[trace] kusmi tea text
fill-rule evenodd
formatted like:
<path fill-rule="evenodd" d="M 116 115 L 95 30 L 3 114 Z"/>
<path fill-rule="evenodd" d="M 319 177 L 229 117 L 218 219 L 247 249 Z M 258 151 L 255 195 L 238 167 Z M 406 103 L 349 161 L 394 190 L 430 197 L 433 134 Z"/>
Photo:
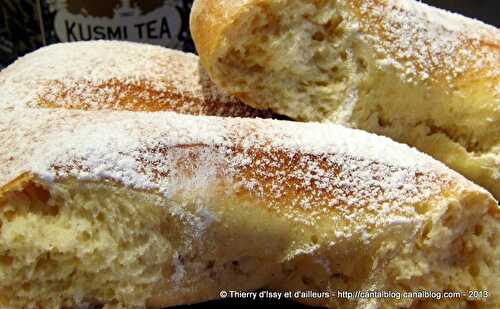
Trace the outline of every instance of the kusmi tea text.
<path fill-rule="evenodd" d="M 172 39 L 173 35 L 170 29 L 167 18 L 164 17 L 160 20 L 153 20 L 132 25 L 112 26 L 103 26 L 87 25 L 75 22 L 65 20 L 65 35 L 66 41 L 94 40 L 105 39 L 112 39 L 125 40 L 129 39 L 129 33 L 133 32 L 132 37 L 135 37 L 139 39 Z"/>

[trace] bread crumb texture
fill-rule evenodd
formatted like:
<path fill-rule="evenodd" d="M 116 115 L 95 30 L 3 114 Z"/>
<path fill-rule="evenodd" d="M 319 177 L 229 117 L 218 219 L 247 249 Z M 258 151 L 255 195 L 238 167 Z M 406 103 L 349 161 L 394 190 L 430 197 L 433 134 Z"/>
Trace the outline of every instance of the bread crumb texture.
<path fill-rule="evenodd" d="M 487 290 L 492 294 L 487 299 L 431 300 L 423 304 L 415 299 L 301 299 L 305 303 L 338 308 L 368 308 L 433 307 L 441 308 L 494 307 L 499 305 L 499 262 L 500 209 L 490 194 L 428 156 L 406 146 L 372 134 L 331 124 L 303 123 L 270 120 L 198 117 L 165 112 L 119 112 L 13 108 L 0 112 L 0 139 L 6 143 L 0 151 L 0 277 L 0 307 L 12 309 L 104 306 L 108 308 L 154 308 L 199 302 L 218 298 L 221 290 L 252 290 L 256 289 L 334 291 L 340 290 L 449 291 Z"/>
<path fill-rule="evenodd" d="M 310 121 L 330 121 L 384 135 L 416 147 L 446 164 L 500 197 L 500 31 L 494 27 L 414 1 L 390 0 L 316 0 L 243 1 L 229 4 L 222 0 L 215 1 L 197 1 L 193 10 L 192 23 L 197 44 L 206 48 L 200 50 L 200 55 L 212 78 L 225 90 L 240 97 L 243 101 L 255 107 L 268 108 L 297 120 Z M 232 8 L 216 20 L 212 19 L 214 10 L 223 10 L 225 3 Z M 207 28 L 217 33 L 210 42 L 204 42 Z"/>
<path fill-rule="evenodd" d="M 161 195 L 132 190 L 112 183 L 80 182 L 69 180 L 49 187 L 42 182 L 31 181 L 5 195 L 0 210 L 0 304 L 6 308 L 56 308 L 92 305 L 104 305 L 109 308 L 133 308 L 156 307 L 197 302 L 217 298 L 220 290 L 251 290 L 265 287 L 276 290 L 309 290 L 334 292 L 338 290 L 451 291 L 488 290 L 490 295 L 488 299 L 418 300 L 365 299 L 356 301 L 336 298 L 324 300 L 304 299 L 304 303 L 335 308 L 407 307 L 466 308 L 478 307 L 493 308 L 498 305 L 499 223 L 498 210 L 475 193 L 425 202 L 401 213 L 401 209 L 387 211 L 384 215 L 393 219 L 385 221 L 374 206 L 365 210 L 339 207 L 310 219 L 308 214 L 298 215 L 283 209 L 270 208 L 262 202 L 257 204 L 241 197 L 221 199 L 217 197 L 201 202 L 199 198 L 174 198 L 167 201 Z"/>

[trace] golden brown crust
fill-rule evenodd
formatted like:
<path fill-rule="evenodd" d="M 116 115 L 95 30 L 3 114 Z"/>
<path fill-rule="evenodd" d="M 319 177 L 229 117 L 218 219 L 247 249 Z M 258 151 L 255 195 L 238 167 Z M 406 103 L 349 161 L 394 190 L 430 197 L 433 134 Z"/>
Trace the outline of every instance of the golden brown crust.
<path fill-rule="evenodd" d="M 429 15 L 420 21 L 422 26 L 440 27 L 449 33 L 455 41 L 456 32 L 460 33 L 458 40 L 462 41 L 460 56 L 469 53 L 483 58 L 488 62 L 489 53 L 498 55 L 500 51 L 500 39 L 499 32 L 493 27 L 456 15 L 447 17 L 445 11 L 437 12 L 436 8 L 426 7 L 414 7 L 414 1 L 390 0 L 349 0 L 343 1 L 358 18 L 361 34 L 373 35 L 378 41 L 383 42 L 387 48 L 386 52 L 402 63 L 408 61 L 415 63 L 415 68 L 442 80 L 451 75 L 455 78 L 462 66 L 452 66 L 447 57 L 452 50 L 441 54 L 439 50 L 433 50 L 429 43 L 424 41 L 412 40 L 413 44 L 423 44 L 405 56 L 400 54 L 401 49 L 406 47 L 400 45 L 399 37 L 395 36 L 391 29 L 394 25 L 386 22 L 388 12 L 395 14 L 412 10 L 420 11 L 429 11 Z M 231 30 L 241 22 L 240 17 L 259 6 L 266 7 L 267 0 L 197 0 L 193 6 L 191 17 L 191 30 L 201 61 L 211 75 L 216 74 L 218 69 L 217 62 L 235 38 L 227 36 L 236 33 Z M 475 80 L 474 76 L 484 78 L 489 72 L 477 71 L 463 72 L 467 74 L 475 73 L 469 80 Z M 476 59 L 459 59 L 455 64 L 463 64 Z M 253 105 L 259 105 L 249 97 L 245 98 Z M 498 73 L 493 76 L 498 79 Z M 271 15 L 276 12 L 267 12 Z M 489 71 L 488 66 L 484 70 Z M 215 78 L 215 82 L 221 82 Z M 372 10 L 368 8 L 377 8 Z"/>
<path fill-rule="evenodd" d="M 113 179 L 143 189 L 158 186 L 164 190 L 175 186 L 169 179 L 173 170 L 187 174 L 202 169 L 201 177 L 228 175 L 241 185 L 237 190 L 266 202 L 270 206 L 287 198 L 289 207 L 310 209 L 355 204 L 362 205 L 382 201 L 398 204 L 419 200 L 455 186 L 470 186 L 468 182 L 439 163 L 413 149 L 371 134 L 334 125 L 228 118 L 183 116 L 170 113 L 83 111 L 60 109 L 18 109 L 4 111 L 0 116 L 0 138 L 5 141 L 4 148 L 0 153 L 0 185 L 8 184 L 25 172 L 37 173 L 49 179 L 70 177 Z M 192 163 L 205 160 L 206 171 Z M 183 160 L 175 159 L 175 155 L 188 156 Z M 399 182 L 405 182 L 407 186 L 400 186 Z M 390 148 L 392 154 L 384 154 Z M 124 164 L 132 160 L 133 164 Z"/>
<path fill-rule="evenodd" d="M 0 75 L 0 92 L 4 90 L 0 110 L 0 230 L 0 306 L 19 308 L 82 306 L 104 304 L 108 308 L 129 308 L 158 307 L 191 303 L 218 298 L 221 290 L 252 290 L 263 288 L 286 291 L 314 291 L 334 292 L 345 289 L 436 290 L 496 288 L 497 253 L 490 248 L 496 248 L 499 209 L 490 194 L 418 151 L 385 138 L 335 125 L 268 120 L 193 116 L 164 112 L 156 101 L 205 99 L 202 86 L 185 67 L 167 78 L 180 93 L 172 94 L 169 84 L 157 79 L 150 83 L 143 80 L 165 73 L 165 67 L 155 62 L 148 68 L 114 66 L 113 57 L 107 59 L 107 65 L 94 70 L 84 60 L 66 73 L 60 65 L 52 74 L 44 74 L 53 64 L 50 58 L 39 56 L 50 63 L 15 90 L 6 87 L 19 81 L 34 64 L 27 58 Z M 410 306 L 414 300 L 368 299 L 350 300 L 327 296 L 319 300 L 299 298 L 302 302 L 332 307 L 353 308 Z M 47 53 L 57 57 L 59 45 Z M 474 268 L 471 274 L 462 270 L 467 267 Z"/>
<path fill-rule="evenodd" d="M 196 2 L 191 19 L 193 36 L 199 47 L 200 58 L 213 80 L 224 89 L 253 107 L 266 108 L 300 121 L 330 121 L 384 135 L 413 146 L 433 156 L 500 197 L 500 83 L 500 31 L 492 26 L 413 1 L 389 0 L 359 0 L 315 1 L 317 18 L 313 23 L 307 15 L 301 15 L 300 10 L 313 5 L 306 1 L 245 1 L 201 0 Z M 352 57 L 353 68 L 333 62 L 341 57 Z M 281 49 L 290 49 L 289 53 L 275 52 L 263 42 L 272 42 L 271 46 L 281 45 Z M 280 15 L 280 11 L 290 7 L 297 8 L 296 15 Z M 314 31 L 331 39 L 309 40 Z M 330 13 L 334 15 L 333 20 L 317 22 Z M 343 37 L 347 45 L 336 45 Z M 347 71 L 337 74 L 339 67 Z M 292 16 L 299 16 L 287 25 Z M 332 49 L 332 55 L 324 51 Z"/>
<path fill-rule="evenodd" d="M 493 64 L 497 61 L 500 53 L 500 35 L 498 29 L 474 20 L 455 14 L 439 10 L 433 7 L 423 5 L 419 6 L 415 5 L 413 0 L 408 1 L 392 0 L 351 0 L 346 2 L 360 23 L 360 32 L 364 35 L 374 35 L 384 48 L 383 52 L 387 53 L 386 57 L 402 63 L 411 62 L 418 73 L 423 72 L 433 81 L 453 83 L 453 79 L 462 80 L 464 74 L 469 81 L 486 80 L 492 77 L 497 79 L 498 77 Z M 446 50 L 440 50 L 436 47 L 435 42 L 429 41 L 427 37 L 420 37 L 408 30 L 397 30 L 398 25 L 391 20 L 391 16 L 407 14 L 413 10 L 418 19 L 418 23 L 413 20 L 411 26 L 442 31 L 438 35 L 436 32 L 434 39 L 446 41 L 456 41 L 458 49 L 454 51 Z M 402 39 L 409 40 L 413 43 L 413 50 L 405 53 L 402 51 L 409 46 L 402 46 Z M 395 31 L 402 35 L 410 36 L 406 38 L 397 37 Z M 482 66 L 477 65 L 478 60 L 485 62 Z M 399 26 L 404 27 L 403 20 Z"/>
<path fill-rule="evenodd" d="M 272 118 L 280 117 L 270 111 L 254 109 L 238 100 L 230 102 L 224 102 L 214 98 L 202 98 L 179 91 L 173 84 L 159 91 L 147 81 L 139 81 L 132 83 L 126 83 L 117 79 L 112 79 L 98 84 L 86 80 L 79 81 L 77 86 L 67 86 L 60 82 L 54 81 L 52 87 L 50 95 L 46 93 L 41 93 L 35 105 L 44 108 L 59 108 L 85 110 L 115 110 L 148 112 L 169 111 L 185 114 L 230 117 L 246 117 Z M 76 90 L 81 87 L 89 89 L 95 89 L 84 96 Z M 104 101 L 99 93 L 104 89 L 108 92 Z M 53 88 L 58 89 L 57 93 L 53 94 Z"/>
<path fill-rule="evenodd" d="M 39 50 L 24 57 L 0 73 L 0 107 L 35 107 L 95 110 L 162 111 L 173 111 L 185 114 L 233 117 L 250 117 L 271 118 L 277 116 L 269 111 L 255 109 L 244 104 L 237 98 L 229 96 L 220 90 L 212 83 L 199 63 L 198 57 L 194 55 L 159 47 L 126 42 L 102 42 L 83 42 L 53 45 Z"/>
<path fill-rule="evenodd" d="M 0 208 L 5 202 L 6 194 L 10 192 L 14 192 L 22 190 L 25 186 L 25 185 L 34 180 L 35 176 L 29 173 L 23 173 L 19 175 L 19 176 L 8 183 L 5 184 L 0 187 Z"/>
<path fill-rule="evenodd" d="M 217 59 L 220 46 L 228 27 L 231 27 L 231 23 L 235 16 L 239 13 L 242 8 L 251 3 L 264 2 L 261 0 L 239 0 L 233 1 L 229 0 L 225 1 L 209 0 L 194 1 L 190 17 L 190 25 L 191 33 L 195 42 L 198 54 L 205 68 L 211 68 L 214 59 Z M 210 32 L 210 36 L 205 34 Z M 209 73 L 212 70 L 208 69 Z"/>
<path fill-rule="evenodd" d="M 427 156 L 388 139 L 339 126 L 254 119 L 199 117 L 167 113 L 84 111 L 60 109 L 5 109 L 0 116 L 0 139 L 8 142 L 0 153 L 0 184 L 4 184 L 1 196 L 0 256 L 5 255 L 21 269 L 35 263 L 40 270 L 32 275 L 26 270 L 15 275 L 0 269 L 6 279 L 0 283 L 0 303 L 22 308 L 20 303 L 73 305 L 85 301 L 130 307 L 158 307 L 218 299 L 220 290 L 252 290 L 262 288 L 289 291 L 318 290 L 331 293 L 345 289 L 423 289 L 465 289 L 452 276 L 459 276 L 469 289 L 494 289 L 494 262 L 489 267 L 482 264 L 483 259 L 495 259 L 499 254 L 480 246 L 494 245 L 498 232 L 499 209 L 491 195 Z M 336 297 L 298 299 L 306 303 L 332 307 L 363 308 L 365 301 L 396 307 L 393 299 L 349 300 Z M 32 282 L 31 294 L 9 300 L 15 293 L 9 287 Z M 475 281 L 462 269 L 470 266 L 480 268 L 481 278 Z M 73 275 L 59 278 L 51 268 L 68 269 Z M 126 234 L 124 246 L 115 246 L 120 234 Z M 15 246 L 22 246 L 26 252 L 11 253 Z M 63 241 L 53 232 L 63 229 Z M 400 300 L 403 305 L 410 305 L 415 299 Z M 17 241 L 17 233 L 23 233 L 25 241 Z M 108 280 L 95 287 L 105 275 Z M 142 266 L 148 271 L 135 271 Z M 42 235 L 30 233 L 32 228 Z"/>

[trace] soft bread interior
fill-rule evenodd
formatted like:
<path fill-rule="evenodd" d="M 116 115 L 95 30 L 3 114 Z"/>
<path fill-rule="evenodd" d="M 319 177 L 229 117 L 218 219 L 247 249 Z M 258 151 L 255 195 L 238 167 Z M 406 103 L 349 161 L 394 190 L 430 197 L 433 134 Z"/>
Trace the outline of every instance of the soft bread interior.
<path fill-rule="evenodd" d="M 376 24 L 377 18 L 362 17 L 356 7 L 356 1 L 332 0 L 307 1 L 303 0 L 282 0 L 261 2 L 256 1 L 244 9 L 227 28 L 227 39 L 222 42 L 211 71 L 212 76 L 222 87 L 239 96 L 247 103 L 259 108 L 268 108 L 297 120 L 314 121 L 333 121 L 388 136 L 398 141 L 412 145 L 440 160 L 488 189 L 498 198 L 500 194 L 499 178 L 500 136 L 500 114 L 498 93 L 495 89 L 500 81 L 499 77 L 494 77 L 486 71 L 466 71 L 452 78 L 443 71 L 421 78 L 425 73 L 407 69 L 404 64 L 414 56 L 409 48 L 410 59 L 402 60 L 396 55 L 376 47 L 377 40 L 394 40 L 383 33 L 384 21 Z M 485 49 L 493 48 L 492 53 L 498 52 L 492 46 L 481 46 Z M 371 30 L 370 36 L 363 34 Z"/>
<path fill-rule="evenodd" d="M 265 242 L 258 236 L 271 233 L 268 229 L 262 233 L 255 232 L 255 221 L 248 216 L 227 216 L 224 225 L 215 230 L 209 228 L 212 219 L 211 214 L 196 208 L 196 202 L 184 196 L 182 202 L 174 200 L 166 201 L 161 195 L 134 190 L 109 182 L 81 182 L 71 180 L 48 187 L 42 182 L 30 181 L 17 190 L 6 193 L 0 202 L 0 308 L 60 308 L 93 305 L 104 306 L 108 308 L 134 308 L 155 307 L 191 303 L 217 298 L 221 289 L 228 288 L 247 290 L 255 289 L 264 285 L 278 268 L 271 259 L 287 245 L 286 238 L 278 237 Z M 269 229 L 276 229 L 281 225 L 277 223 Z M 271 249 L 266 253 L 263 248 L 269 245 Z"/>
<path fill-rule="evenodd" d="M 414 224 L 394 224 L 374 233 L 375 237 L 368 243 L 363 241 L 363 237 L 353 237 L 344 242 L 341 237 L 335 240 L 334 246 L 328 239 L 319 239 L 320 249 L 312 255 L 299 256 L 291 263 L 294 270 L 288 278 L 279 285 L 285 290 L 330 292 L 330 298 L 317 299 L 309 298 L 304 301 L 308 304 L 326 306 L 330 308 L 417 308 L 495 308 L 500 302 L 499 294 L 495 292 L 500 288 L 499 272 L 500 268 L 500 220 L 498 208 L 493 204 L 484 204 L 480 195 L 468 194 L 462 198 L 454 197 L 428 204 L 417 206 L 416 210 L 422 221 Z M 354 298 L 354 291 L 382 291 L 399 292 L 400 298 L 390 297 L 348 299 L 343 291 L 351 291 Z M 445 298 L 441 293 L 441 298 L 431 297 L 405 297 L 402 293 L 411 291 L 425 291 L 460 292 L 459 296 Z M 484 291 L 472 297 L 469 291 Z"/>
<path fill-rule="evenodd" d="M 466 192 L 459 196 L 446 194 L 438 200 L 417 205 L 407 219 L 398 219 L 395 212 L 392 223 L 370 228 L 380 215 L 364 208 L 351 208 L 351 221 L 342 217 L 340 208 L 335 216 L 324 215 L 313 225 L 301 223 L 300 217 L 283 209 L 277 212 L 245 197 L 198 201 L 185 197 L 166 201 L 161 195 L 129 189 L 111 182 L 81 182 L 70 180 L 50 186 L 34 180 L 4 194 L 0 204 L 0 306 L 12 308 L 58 308 L 79 305 L 98 304 L 110 307 L 142 308 L 146 305 L 157 308 L 164 306 L 197 302 L 217 298 L 221 290 L 252 290 L 260 288 L 288 291 L 314 291 L 335 294 L 339 291 L 371 290 L 412 291 L 488 291 L 490 297 L 443 300 L 403 298 L 399 300 L 389 299 L 304 298 L 299 300 L 309 304 L 356 308 L 375 302 L 389 308 L 427 303 L 434 306 L 468 306 L 498 303 L 500 256 L 500 228 L 498 207 L 482 193 Z"/>
<path fill-rule="evenodd" d="M 319 120 L 329 116 L 335 111 L 343 108 L 342 103 L 353 99 L 353 89 L 366 77 L 367 63 L 354 49 L 362 47 L 355 45 L 353 32 L 345 28 L 352 27 L 340 12 L 334 1 L 307 1 L 291 0 L 289 1 L 271 1 L 260 3 L 247 12 L 248 16 L 238 18 L 235 25 L 231 26 L 230 42 L 224 55 L 219 58 L 218 68 L 221 72 L 221 83 L 235 92 L 253 96 L 250 102 L 260 102 L 271 105 L 274 109 L 286 110 L 288 116 L 296 119 Z"/>
<path fill-rule="evenodd" d="M 139 192 L 132 192 L 106 184 L 84 184 L 80 187 L 75 182 L 59 186 L 51 192 L 38 183 L 29 183 L 22 190 L 8 193 L 7 198 L 0 210 L 0 305 L 15 308 L 39 308 L 59 308 L 65 306 L 80 305 L 102 300 L 123 302 L 132 305 L 142 305 L 151 292 L 151 287 L 162 280 L 164 265 L 173 254 L 172 244 L 177 234 L 165 232 L 174 227 L 167 221 L 161 222 L 165 217 L 160 208 L 155 206 L 151 198 Z"/>

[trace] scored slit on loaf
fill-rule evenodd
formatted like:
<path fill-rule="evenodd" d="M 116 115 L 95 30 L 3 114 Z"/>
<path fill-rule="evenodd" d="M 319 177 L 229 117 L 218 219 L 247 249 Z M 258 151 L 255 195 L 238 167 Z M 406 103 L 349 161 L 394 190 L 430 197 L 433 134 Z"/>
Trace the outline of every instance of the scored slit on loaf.
<path fill-rule="evenodd" d="M 374 132 L 414 146 L 440 160 L 482 186 L 500 199 L 500 31 L 494 27 L 411 0 L 248 0 L 240 1 L 218 0 L 196 0 L 191 16 L 192 33 L 202 62 L 213 80 L 226 91 L 237 96 L 249 105 L 260 108 L 268 108 L 297 120 L 314 121 L 329 121 Z"/>

